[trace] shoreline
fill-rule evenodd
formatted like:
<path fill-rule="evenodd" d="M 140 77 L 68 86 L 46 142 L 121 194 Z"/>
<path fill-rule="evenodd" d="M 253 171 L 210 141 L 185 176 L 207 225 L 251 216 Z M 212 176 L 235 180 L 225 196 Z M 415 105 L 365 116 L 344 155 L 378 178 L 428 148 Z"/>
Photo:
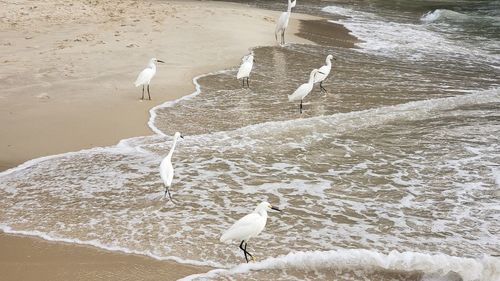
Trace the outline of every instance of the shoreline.
<path fill-rule="evenodd" d="M 118 2 L 120 14 L 114 14 L 107 9 L 114 9 L 115 1 L 102 1 L 97 4 L 68 4 L 60 0 L 52 0 L 58 7 L 54 17 L 46 18 L 47 9 L 42 2 L 31 2 L 18 5 L 0 4 L 4 12 L 0 17 L 8 19 L 0 22 L 3 38 L 0 42 L 0 54 L 4 59 L 0 79 L 3 89 L 0 95 L 0 119 L 4 121 L 0 129 L 1 141 L 0 172 L 35 158 L 95 147 L 114 145 L 123 139 L 153 134 L 147 124 L 150 108 L 169 100 L 174 100 L 192 92 L 192 78 L 202 74 L 238 65 L 240 58 L 248 52 L 249 47 L 275 44 L 273 32 L 277 12 L 252 8 L 246 5 L 233 3 L 189 1 L 147 2 L 136 2 L 124 0 Z M 157 57 L 167 63 L 158 65 L 158 71 L 151 85 L 152 101 L 140 101 L 141 89 L 132 86 L 137 74 L 144 68 L 151 57 Z M 18 18 L 8 16 L 19 14 L 19 9 L 25 9 L 18 16 L 20 22 L 11 22 Z M 310 42 L 295 37 L 295 42 Z M 314 18 L 310 16 L 296 14 L 296 17 Z M 143 19 L 143 14 L 149 14 L 151 18 Z M 242 29 L 246 35 L 241 36 Z M 81 9 L 84 15 L 78 14 Z"/>
<path fill-rule="evenodd" d="M 134 61 L 134 66 L 119 65 L 108 71 L 105 77 L 116 78 L 128 71 L 123 87 L 115 87 L 114 92 L 126 92 L 123 96 L 102 97 L 104 91 L 91 86 L 94 80 L 103 80 L 102 76 L 71 79 L 67 81 L 50 81 L 48 87 L 64 91 L 69 89 L 81 87 L 73 97 L 67 97 L 49 92 L 40 94 L 24 94 L 26 89 L 33 90 L 40 86 L 37 81 L 28 79 L 23 87 L 16 87 L 9 84 L 5 93 L 0 96 L 0 108 L 9 110 L 2 110 L 4 123 L 8 122 L 12 107 L 22 113 L 23 106 L 31 103 L 35 108 L 28 109 L 20 119 L 25 121 L 41 113 L 34 126 L 51 124 L 53 129 L 42 133 L 37 140 L 30 137 L 30 124 L 24 124 L 27 128 L 19 126 L 19 122 L 1 128 L 3 134 L 9 130 L 16 130 L 19 134 L 11 134 L 0 142 L 0 146 L 7 152 L 0 161 L 0 171 L 4 172 L 41 157 L 49 157 L 59 154 L 101 146 L 112 146 L 127 138 L 154 134 L 148 126 L 151 109 L 167 102 L 176 100 L 193 92 L 192 78 L 207 73 L 238 66 L 240 58 L 251 48 L 263 45 L 276 45 L 273 33 L 275 19 L 279 12 L 251 8 L 242 4 L 214 2 L 202 2 L 214 10 L 213 19 L 227 14 L 227 9 L 239 13 L 232 18 L 247 17 L 252 24 L 253 34 L 237 46 L 219 49 L 215 47 L 216 53 L 225 53 L 225 59 L 215 61 L 207 57 L 202 63 L 190 57 L 188 52 L 184 52 L 184 58 L 192 67 L 187 66 L 178 61 L 173 64 L 173 68 L 159 66 L 157 76 L 151 87 L 153 101 L 162 100 L 157 104 L 138 101 L 139 92 L 132 84 L 134 78 L 148 60 L 143 50 L 140 55 L 143 60 Z M 180 263 L 169 260 L 159 260 L 149 256 L 104 249 L 90 245 L 48 240 L 35 234 L 31 235 L 10 233 L 0 230 L 0 244 L 4 250 L 0 256 L 0 267 L 6 280 L 17 280 L 22 275 L 24 280 L 64 280 L 78 278 L 92 280 L 99 276 L 106 276 L 106 280 L 122 280 L 126 277 L 135 276 L 145 280 L 154 280 L 159 278 L 173 280 L 193 274 L 207 272 L 210 267 Z M 108 123 L 98 119 L 104 114 L 93 108 L 87 99 L 94 101 L 102 99 L 105 103 L 102 109 L 105 113 L 126 113 L 128 120 L 134 124 L 124 123 L 108 131 Z M 310 43 L 311 41 L 298 37 L 301 20 L 315 19 L 316 17 L 295 13 L 290 22 L 288 33 L 289 40 L 295 43 Z M 97 117 L 90 120 L 76 120 L 84 123 L 77 126 L 70 123 L 78 118 L 73 116 L 64 122 L 58 120 L 58 114 L 69 113 L 76 102 L 85 104 L 76 110 L 88 117 Z M 176 13 L 200 3 L 196 1 L 173 1 L 168 3 L 150 3 L 148 4 L 172 5 Z M 49 146 L 37 146 L 26 149 L 9 146 L 9 142 L 24 140 L 20 146 L 25 148 L 40 140 Z M 236 34 L 230 35 L 228 39 L 218 42 L 219 45 L 234 41 Z M 92 131 L 89 137 L 80 140 L 82 128 L 84 132 Z M 60 144 L 52 145 L 51 140 L 54 135 L 60 140 Z M 179 43 L 173 47 L 183 51 L 184 43 Z M 5 82 L 5 73 L 0 73 L 0 82 Z M 90 98 L 84 94 L 89 91 L 95 91 Z M 58 112 L 47 115 L 47 108 Z M 195 27 L 197 15 L 191 14 Z M 173 75 L 169 79 L 162 81 L 166 75 Z M 188 23 L 182 30 L 191 29 Z M 63 130 L 71 131 L 69 137 Z M 116 73 L 116 67 L 124 69 Z M 219 23 L 218 30 L 225 28 Z M 106 84 L 105 90 L 113 87 Z M 86 40 L 74 40 L 79 43 Z M 50 72 L 42 75 L 50 76 Z M 44 28 L 54 28 L 50 25 Z M 19 40 L 34 40 L 21 38 Z M 86 48 L 80 46 L 80 51 Z M 8 67 L 4 71 L 12 70 Z M 97 123 L 98 127 L 91 127 Z"/>

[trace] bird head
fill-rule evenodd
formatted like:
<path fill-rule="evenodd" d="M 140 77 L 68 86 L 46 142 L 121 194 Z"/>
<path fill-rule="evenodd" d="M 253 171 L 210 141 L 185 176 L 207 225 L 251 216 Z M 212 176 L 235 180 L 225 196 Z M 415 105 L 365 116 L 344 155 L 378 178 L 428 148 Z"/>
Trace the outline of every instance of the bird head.
<path fill-rule="evenodd" d="M 161 63 L 165 63 L 165 62 L 156 58 L 152 58 L 151 60 L 156 63 L 157 62 Z"/>
<path fill-rule="evenodd" d="M 332 56 L 334 55 L 332 55 L 331 54 L 327 56 L 327 59 L 330 60 L 334 59 L 334 60 L 336 59 Z"/>
<path fill-rule="evenodd" d="M 279 208 L 273 206 L 269 203 L 264 201 L 265 202 L 260 203 L 256 208 L 255 211 L 258 212 L 262 210 L 268 211 L 272 210 L 281 211 Z"/>
<path fill-rule="evenodd" d="M 174 136 L 174 139 L 178 139 L 180 137 L 181 138 L 185 138 L 183 136 L 180 132 L 176 132 Z"/>

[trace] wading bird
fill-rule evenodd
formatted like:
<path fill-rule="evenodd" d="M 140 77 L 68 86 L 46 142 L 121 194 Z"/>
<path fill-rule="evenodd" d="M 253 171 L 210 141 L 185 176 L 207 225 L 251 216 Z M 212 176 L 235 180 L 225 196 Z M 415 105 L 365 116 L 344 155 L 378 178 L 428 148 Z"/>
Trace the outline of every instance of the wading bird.
<path fill-rule="evenodd" d="M 310 93 L 313 88 L 313 82 L 317 73 L 325 74 L 318 71 L 320 70 L 316 69 L 315 69 L 311 71 L 310 77 L 308 83 L 305 83 L 298 87 L 292 95 L 288 95 L 289 102 L 290 101 L 296 101 L 300 100 L 299 112 L 302 113 L 302 107 L 303 99 Z"/>
<path fill-rule="evenodd" d="M 174 174 L 174 169 L 171 160 L 177 141 L 179 137 L 182 138 L 184 137 L 179 132 L 175 132 L 174 138 L 172 146 L 168 154 L 162 161 L 160 165 L 160 175 L 165 187 L 165 191 L 164 198 L 166 198 L 167 192 L 170 199 L 173 202 L 171 195 L 169 190 L 171 186 Z"/>
<path fill-rule="evenodd" d="M 237 74 L 237 79 L 239 79 L 243 78 L 242 80 L 243 84 L 243 88 L 245 85 L 245 77 L 247 82 L 247 86 L 249 87 L 249 76 L 251 72 L 253 67 L 253 63 L 255 62 L 253 54 L 250 54 L 242 58 L 242 64 L 241 64 Z"/>
<path fill-rule="evenodd" d="M 241 241 L 239 248 L 243 251 L 247 264 L 248 262 L 248 255 L 255 262 L 255 258 L 247 250 L 247 243 L 249 239 L 256 236 L 262 232 L 265 227 L 267 220 L 267 211 L 272 209 L 277 211 L 281 211 L 277 208 L 272 206 L 267 202 L 262 202 L 257 206 L 253 212 L 243 217 L 234 223 L 228 230 L 224 232 L 220 239 L 221 242 L 232 241 Z"/>
<path fill-rule="evenodd" d="M 291 13 L 291 9 L 296 6 L 296 0 L 292 1 L 288 0 L 288 4 L 287 11 L 282 13 L 278 19 L 275 31 L 275 36 L 277 43 L 278 41 L 278 34 L 280 34 L 281 38 L 280 46 L 285 44 L 285 30 L 287 29 Z"/>
<path fill-rule="evenodd" d="M 151 80 L 154 76 L 156 73 L 156 62 L 163 63 L 165 62 L 152 57 L 149 62 L 147 67 L 139 73 L 139 74 L 134 84 L 137 87 L 141 85 L 143 86 L 142 89 L 142 95 L 141 100 L 145 99 L 144 98 L 144 85 L 147 85 L 147 90 L 149 98 L 150 101 L 151 99 L 149 87 Z"/>
<path fill-rule="evenodd" d="M 332 65 L 331 61 L 332 59 L 336 60 L 332 55 L 328 55 L 325 60 L 326 64 L 319 68 L 319 71 L 314 80 L 314 84 L 319 83 L 320 87 L 320 91 L 323 92 L 323 90 L 326 94 L 327 90 L 322 86 L 322 82 L 326 79 L 329 74 L 331 70 Z"/>

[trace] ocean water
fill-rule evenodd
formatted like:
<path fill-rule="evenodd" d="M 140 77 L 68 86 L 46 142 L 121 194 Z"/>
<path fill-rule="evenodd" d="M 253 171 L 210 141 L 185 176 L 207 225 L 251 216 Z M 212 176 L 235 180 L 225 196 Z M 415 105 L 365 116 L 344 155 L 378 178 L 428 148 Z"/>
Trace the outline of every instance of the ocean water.
<path fill-rule="evenodd" d="M 243 89 L 235 77 L 238 66 L 193 78 L 196 90 L 192 95 L 152 108 L 149 124 L 156 135 L 123 140 L 115 146 L 91 149 L 36 159 L 0 174 L 0 227 L 7 232 L 40 236 L 46 239 L 83 244 L 216 268 L 205 274 L 189 276 L 185 280 L 315 280 L 500 280 L 500 50 L 498 0 L 459 5 L 452 1 L 425 1 L 390 5 L 388 1 L 368 1 L 366 5 L 348 1 L 298 1 L 299 11 L 320 15 L 333 22 L 343 24 L 361 41 L 352 49 L 329 45 L 289 44 L 284 47 L 259 47 L 254 49 L 255 61 L 249 89 Z M 270 213 L 266 230 L 258 237 L 249 242 L 250 251 L 259 262 L 246 264 L 237 244 L 220 244 L 219 237 L 236 219 L 251 211 L 263 199 L 283 209 L 282 213 Z M 329 91 L 325 95 L 316 88 L 304 101 L 304 114 L 298 114 L 298 103 L 289 103 L 287 96 L 308 79 L 310 70 L 321 66 L 328 53 L 336 57 L 330 78 L 324 85 Z M 178 205 L 162 201 L 163 189 L 158 170 L 160 161 L 168 153 L 176 130 L 186 136 L 179 142 L 173 158 L 176 173 L 171 191 Z M 269 7 L 279 9 L 283 5 L 277 4 Z"/>

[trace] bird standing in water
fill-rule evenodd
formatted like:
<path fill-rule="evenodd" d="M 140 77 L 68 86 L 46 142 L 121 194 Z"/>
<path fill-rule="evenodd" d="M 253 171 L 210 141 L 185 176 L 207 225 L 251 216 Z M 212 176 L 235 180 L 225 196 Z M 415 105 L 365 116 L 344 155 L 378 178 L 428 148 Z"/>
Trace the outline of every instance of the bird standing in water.
<path fill-rule="evenodd" d="M 293 94 L 288 96 L 289 101 L 296 101 L 300 100 L 299 112 L 302 113 L 303 104 L 303 99 L 310 93 L 313 88 L 313 82 L 317 73 L 320 73 L 318 69 L 317 69 L 312 70 L 312 71 L 308 82 L 303 84 L 297 88 Z"/>
<path fill-rule="evenodd" d="M 253 212 L 243 217 L 234 223 L 228 230 L 224 232 L 220 239 L 221 242 L 233 241 L 241 241 L 239 248 L 243 251 L 247 264 L 248 262 L 248 255 L 254 262 L 255 260 L 252 254 L 247 251 L 247 243 L 249 239 L 256 236 L 262 232 L 265 227 L 267 220 L 267 211 L 271 210 L 281 211 L 277 208 L 272 206 L 267 202 L 262 202 L 257 206 Z"/>
<path fill-rule="evenodd" d="M 174 169 L 171 160 L 177 141 L 179 137 L 182 138 L 184 137 L 179 132 L 175 132 L 174 138 L 172 146 L 168 154 L 162 161 L 160 165 L 160 175 L 165 187 L 165 191 L 164 198 L 165 198 L 167 194 L 172 202 L 173 202 L 170 192 L 170 188 L 172 184 L 174 173 Z"/>
<path fill-rule="evenodd" d="M 326 64 L 319 68 L 319 71 L 315 77 L 314 82 L 314 84 L 319 83 L 320 87 L 320 91 L 323 92 L 323 90 L 326 94 L 327 90 L 322 86 L 322 82 L 326 79 L 329 74 L 331 70 L 332 65 L 331 61 L 332 59 L 336 60 L 332 55 L 328 55 L 325 60 Z"/>
<path fill-rule="evenodd" d="M 253 63 L 255 62 L 253 54 L 250 54 L 242 58 L 242 64 L 241 64 L 237 74 L 237 79 L 239 79 L 243 78 L 242 83 L 243 81 L 243 88 L 245 85 L 245 77 L 247 82 L 247 86 L 249 87 L 249 76 L 251 72 L 253 67 Z"/>

